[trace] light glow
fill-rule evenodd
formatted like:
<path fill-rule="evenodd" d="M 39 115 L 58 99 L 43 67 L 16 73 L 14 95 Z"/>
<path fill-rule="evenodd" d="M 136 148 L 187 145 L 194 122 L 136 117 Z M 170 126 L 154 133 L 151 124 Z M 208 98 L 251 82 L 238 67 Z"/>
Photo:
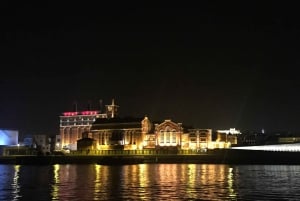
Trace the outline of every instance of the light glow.
<path fill-rule="evenodd" d="M 300 143 L 295 143 L 293 144 L 285 144 L 269 145 L 251 146 L 235 147 L 230 148 L 232 149 L 249 150 L 254 150 L 271 151 L 289 152 L 300 152 Z"/>
<path fill-rule="evenodd" d="M 17 145 L 18 141 L 18 131 L 14 130 L 0 130 L 0 145 Z"/>
<path fill-rule="evenodd" d="M 85 115 L 94 115 L 98 114 L 98 111 L 83 111 L 79 112 L 63 112 L 63 116 L 70 116 Z"/>
<path fill-rule="evenodd" d="M 78 115 L 78 112 L 64 112 L 63 115 L 66 116 L 74 116 Z"/>

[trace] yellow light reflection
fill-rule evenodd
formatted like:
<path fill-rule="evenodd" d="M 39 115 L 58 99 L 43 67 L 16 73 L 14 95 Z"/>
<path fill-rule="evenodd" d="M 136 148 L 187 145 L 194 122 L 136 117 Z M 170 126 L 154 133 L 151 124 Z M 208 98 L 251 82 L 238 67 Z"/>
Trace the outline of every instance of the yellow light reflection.
<path fill-rule="evenodd" d="M 188 164 L 187 167 L 187 171 L 186 169 L 187 174 L 187 178 L 186 179 L 187 183 L 187 187 L 186 192 L 189 198 L 195 198 L 193 199 L 197 198 L 194 196 L 196 195 L 194 190 L 192 189 L 195 189 L 197 180 L 196 177 L 196 164 Z"/>
<path fill-rule="evenodd" d="M 99 195 L 101 191 L 100 192 L 101 186 L 101 165 L 96 164 L 94 165 L 95 171 L 95 178 L 94 185 L 95 183 L 94 190 L 94 200 L 97 200 L 98 199 L 98 195 Z"/>
<path fill-rule="evenodd" d="M 110 191 L 107 190 L 108 186 L 106 185 L 108 184 L 110 179 L 108 175 L 109 175 L 110 166 L 104 166 L 96 164 L 94 166 L 94 172 L 91 174 L 95 175 L 94 184 L 94 191 L 93 200 L 108 200 L 110 195 Z"/>
<path fill-rule="evenodd" d="M 160 183 L 159 189 L 160 187 L 160 192 L 168 191 L 168 193 L 162 194 L 160 195 L 162 199 L 167 199 L 172 200 L 172 199 L 177 197 L 178 196 L 177 192 L 179 189 L 178 190 L 178 185 L 173 185 L 176 184 L 179 180 L 180 174 L 177 173 L 184 173 L 181 168 L 183 167 L 173 164 L 160 164 L 160 165 L 156 167 L 158 168 L 157 171 L 158 173 L 157 182 Z"/>
<path fill-rule="evenodd" d="M 11 185 L 13 189 L 13 200 L 20 200 L 18 199 L 22 196 L 19 195 L 20 191 L 19 179 L 20 169 L 21 166 L 19 165 L 15 165 L 14 168 L 14 172 L 13 183 Z"/>
<path fill-rule="evenodd" d="M 230 167 L 228 170 L 228 174 L 227 178 L 228 186 L 229 197 L 232 198 L 236 198 L 237 196 L 237 195 L 233 187 L 234 181 L 233 174 L 232 170 L 233 172 L 233 168 Z"/>
<path fill-rule="evenodd" d="M 139 197 L 143 200 L 144 200 L 148 197 L 144 196 L 148 193 L 146 192 L 147 186 L 147 181 L 149 181 L 149 175 L 148 177 L 149 172 L 148 168 L 149 166 L 145 164 L 139 164 L 138 167 L 139 171 L 138 169 L 139 186 L 139 195 L 140 193 Z"/>
<path fill-rule="evenodd" d="M 144 188 L 145 186 L 146 188 L 146 181 L 148 181 L 148 174 L 147 176 L 148 171 L 147 169 L 148 165 L 144 164 L 139 164 L 138 166 L 139 170 L 138 175 L 139 173 L 140 187 Z"/>
<path fill-rule="evenodd" d="M 196 171 L 200 171 L 200 175 L 196 177 L 199 178 L 198 183 L 199 181 L 202 186 L 207 186 L 206 192 L 207 192 L 202 198 L 205 200 L 219 200 L 218 196 L 220 196 L 215 193 L 215 188 L 223 189 L 224 197 L 229 197 L 229 198 L 234 200 L 237 198 L 237 194 L 234 188 L 234 173 L 233 168 L 232 168 L 227 165 L 226 165 L 204 164 L 198 167 L 201 167 Z"/>
<path fill-rule="evenodd" d="M 53 176 L 54 180 L 52 186 L 52 191 L 51 196 L 52 194 L 52 199 L 55 200 L 59 199 L 59 188 L 58 186 L 60 182 L 59 172 L 60 166 L 59 164 L 55 164 L 54 166 L 53 164 Z"/>

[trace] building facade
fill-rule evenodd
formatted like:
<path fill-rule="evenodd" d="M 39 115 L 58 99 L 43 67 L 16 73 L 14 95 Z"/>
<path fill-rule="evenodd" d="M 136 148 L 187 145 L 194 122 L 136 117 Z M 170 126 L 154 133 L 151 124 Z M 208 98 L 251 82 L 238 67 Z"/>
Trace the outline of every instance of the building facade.
<path fill-rule="evenodd" d="M 122 150 L 148 149 L 191 150 L 206 150 L 213 147 L 212 138 L 212 129 L 189 129 L 184 127 L 182 123 L 177 123 L 170 120 L 166 120 L 159 122 L 152 123 L 147 116 L 143 118 L 124 118 L 102 119 L 97 119 L 91 128 L 91 135 L 93 139 L 95 139 L 98 145 L 97 150 L 103 150 L 124 149 Z"/>
<path fill-rule="evenodd" d="M 222 130 L 217 131 L 217 141 L 212 141 L 212 129 L 203 129 L 189 128 L 180 123 L 176 123 L 169 119 L 157 122 L 153 122 L 146 116 L 142 118 L 136 118 L 130 117 L 122 118 L 118 116 L 118 110 L 119 106 L 115 104 L 113 99 L 111 104 L 106 106 L 105 114 L 97 111 L 69 112 L 65 112 L 60 118 L 60 143 L 56 142 L 56 147 L 65 149 L 76 150 L 82 150 L 87 149 L 84 144 L 89 140 L 93 140 L 93 145 L 88 149 L 99 150 L 133 150 L 154 149 L 189 150 L 206 151 L 207 149 L 222 148 L 227 148 L 232 144 L 236 143 L 237 130 L 222 131 Z M 82 140 L 84 138 L 87 140 Z"/>
<path fill-rule="evenodd" d="M 102 114 L 100 110 L 92 110 L 89 106 L 88 110 L 80 111 L 75 111 L 67 112 L 63 112 L 61 116 L 60 117 L 60 136 L 56 141 L 56 149 L 62 149 L 77 150 L 77 140 L 81 139 L 82 137 L 82 133 L 87 132 L 89 132 L 92 125 L 96 120 L 97 119 L 103 119 L 112 118 L 114 117 L 117 110 L 118 106 L 114 104 L 114 100 L 112 100 L 112 104 L 110 105 L 106 105 L 106 111 Z"/>

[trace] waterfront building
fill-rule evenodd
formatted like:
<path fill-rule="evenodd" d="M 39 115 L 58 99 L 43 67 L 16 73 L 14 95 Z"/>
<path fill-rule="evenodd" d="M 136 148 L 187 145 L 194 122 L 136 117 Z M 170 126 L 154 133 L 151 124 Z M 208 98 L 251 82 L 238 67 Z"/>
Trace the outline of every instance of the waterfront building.
<path fill-rule="evenodd" d="M 51 152 L 51 138 L 50 138 L 46 135 L 40 134 L 42 135 L 32 135 L 32 142 L 33 148 L 38 150 L 41 154 L 46 154 Z"/>
<path fill-rule="evenodd" d="M 5 149 L 9 147 L 19 147 L 19 143 L 18 140 L 19 134 L 18 130 L 6 129 L 0 129 L 0 155 L 5 155 L 6 150 Z"/>
<path fill-rule="evenodd" d="M 214 148 L 212 138 L 212 129 L 190 129 L 188 130 L 189 134 L 189 144 L 188 148 L 191 149 L 205 151 L 205 150 Z"/>
<path fill-rule="evenodd" d="M 91 128 L 91 137 L 96 140 L 98 145 L 97 150 L 107 150 L 120 149 L 124 150 L 147 149 L 188 150 L 190 149 L 197 150 L 206 150 L 212 146 L 212 129 L 197 129 L 187 128 L 180 123 L 174 122 L 168 119 L 161 122 L 152 123 L 146 115 L 144 118 L 122 118 L 98 119 L 93 124 Z"/>
<path fill-rule="evenodd" d="M 225 148 L 236 142 L 234 137 L 227 134 L 236 134 L 237 130 L 231 129 L 227 132 L 220 130 L 218 132 L 218 139 L 215 141 L 212 140 L 212 129 L 201 129 L 188 127 L 181 123 L 175 122 L 169 119 L 161 121 L 151 121 L 147 116 L 143 117 L 119 117 L 118 112 L 119 107 L 113 100 L 111 104 L 105 106 L 105 113 L 90 110 L 82 112 L 65 112 L 60 118 L 60 142 L 55 143 L 57 148 L 60 143 L 60 148 L 74 150 L 140 150 L 147 149 L 188 150 L 205 151 L 208 149 L 221 148 Z"/>
<path fill-rule="evenodd" d="M 84 132 L 89 132 L 92 125 L 97 119 L 103 119 L 112 118 L 116 115 L 118 106 L 114 104 L 114 99 L 111 105 L 106 105 L 106 110 L 103 114 L 100 110 L 92 110 L 89 104 L 87 110 L 77 111 L 77 107 L 75 107 L 74 111 L 63 112 L 60 118 L 60 139 L 56 141 L 56 149 L 77 150 L 77 140 L 81 139 Z"/>
<path fill-rule="evenodd" d="M 0 145 L 6 145 L 10 146 L 17 145 L 19 143 L 18 140 L 19 133 L 18 130 L 6 129 L 0 129 Z"/>
<path fill-rule="evenodd" d="M 217 148 L 228 148 L 233 145 L 237 145 L 238 143 L 238 137 L 241 133 L 240 131 L 235 129 L 236 128 L 231 128 L 228 130 L 217 130 L 217 137 L 216 141 L 219 142 L 224 142 L 218 144 L 222 146 Z"/>

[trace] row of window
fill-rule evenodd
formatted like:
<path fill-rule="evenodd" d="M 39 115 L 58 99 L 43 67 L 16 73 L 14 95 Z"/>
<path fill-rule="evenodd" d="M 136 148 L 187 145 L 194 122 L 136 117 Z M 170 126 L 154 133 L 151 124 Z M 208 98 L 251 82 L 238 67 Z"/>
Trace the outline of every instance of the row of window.
<path fill-rule="evenodd" d="M 95 118 L 90 118 L 92 119 L 88 118 L 80 118 L 82 119 L 76 118 L 78 119 L 75 118 L 73 119 L 61 119 L 60 122 L 69 122 L 84 121 L 90 121 L 94 122 L 95 120 Z"/>
<path fill-rule="evenodd" d="M 74 126 L 87 125 L 91 125 L 91 122 L 76 122 L 78 123 L 74 122 L 63 122 L 59 125 L 62 127 L 63 126 Z"/>
<path fill-rule="evenodd" d="M 159 139 L 160 137 L 160 143 L 176 143 L 176 134 L 175 132 L 171 132 L 167 131 L 166 132 L 162 131 L 160 133 Z"/>

